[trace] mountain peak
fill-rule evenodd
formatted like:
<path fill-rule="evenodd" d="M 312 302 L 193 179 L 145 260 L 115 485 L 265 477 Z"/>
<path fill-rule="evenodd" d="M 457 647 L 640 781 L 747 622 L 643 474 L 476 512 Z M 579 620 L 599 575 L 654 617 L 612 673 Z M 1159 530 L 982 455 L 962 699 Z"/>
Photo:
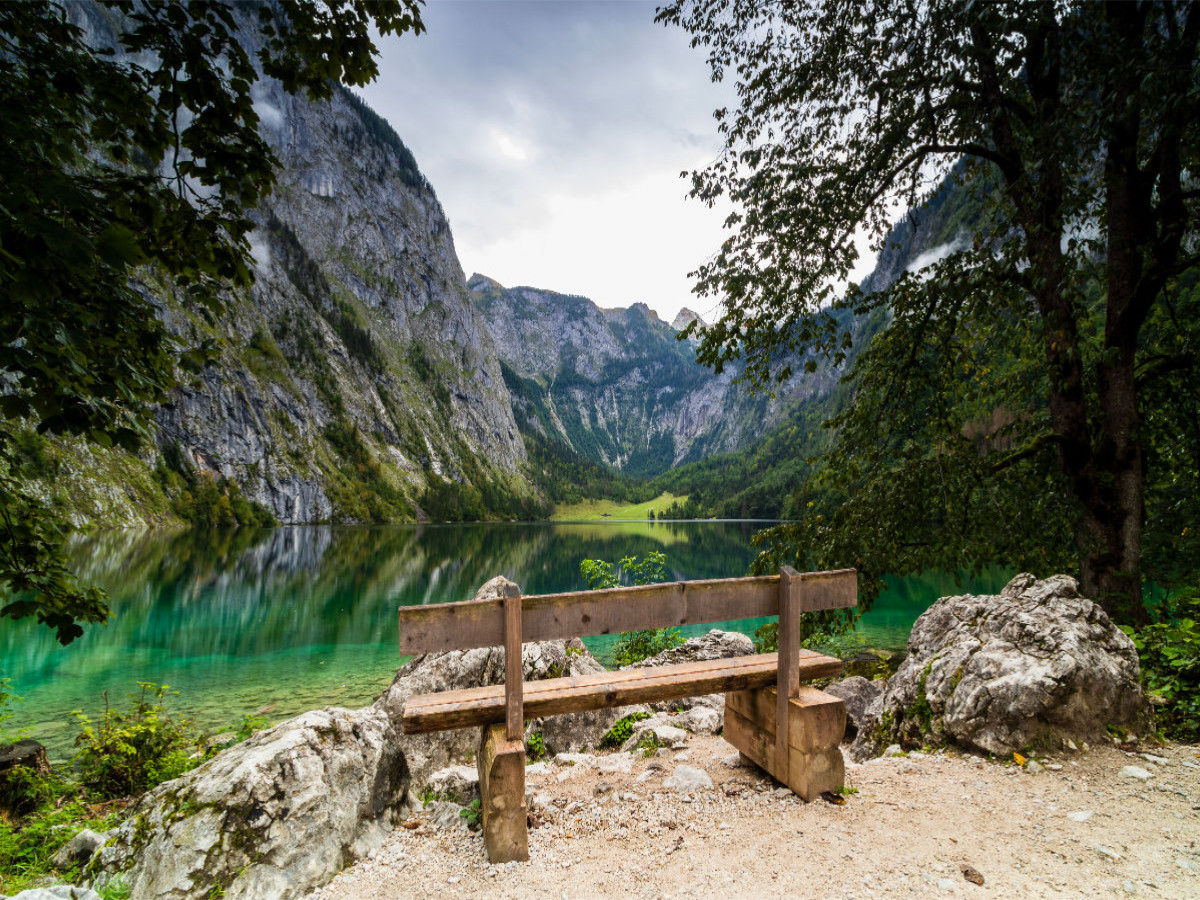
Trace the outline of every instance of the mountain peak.
<path fill-rule="evenodd" d="M 480 292 L 488 290 L 504 290 L 504 286 L 494 279 L 479 273 L 473 273 L 468 280 L 467 285 L 468 289 L 472 291 Z"/>
<path fill-rule="evenodd" d="M 698 322 L 700 327 L 706 327 L 707 324 L 699 314 L 684 306 L 671 323 L 671 327 L 677 331 L 681 331 L 694 321 Z"/>

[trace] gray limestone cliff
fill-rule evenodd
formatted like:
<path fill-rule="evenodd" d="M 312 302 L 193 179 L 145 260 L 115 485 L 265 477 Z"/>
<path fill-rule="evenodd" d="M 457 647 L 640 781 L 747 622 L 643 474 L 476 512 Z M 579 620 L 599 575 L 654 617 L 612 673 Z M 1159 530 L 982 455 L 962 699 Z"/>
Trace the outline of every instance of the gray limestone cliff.
<path fill-rule="evenodd" d="M 257 281 L 251 291 L 231 295 L 221 320 L 209 323 L 185 310 L 151 274 L 146 288 L 161 298 L 167 327 L 186 341 L 217 340 L 220 361 L 184 385 L 156 413 L 159 444 L 171 466 L 236 481 L 244 495 L 265 505 L 281 522 L 399 520 L 419 517 L 418 499 L 433 478 L 472 486 L 488 497 L 532 494 L 521 472 L 525 452 L 487 326 L 470 301 L 445 213 L 407 148 L 387 123 L 347 90 L 339 89 L 327 104 L 290 95 L 273 79 L 263 78 L 253 93 L 262 133 L 281 162 L 276 190 L 252 216 L 259 225 L 250 237 Z M 161 517 L 144 514 L 145 499 L 129 496 L 87 506 L 80 517 L 113 524 Z M 71 11 L 97 44 L 115 46 L 116 15 L 107 9 L 79 3 Z M 97 483 L 106 481 L 90 459 L 79 459 L 68 477 L 90 472 Z"/>
<path fill-rule="evenodd" d="M 490 278 L 476 274 L 468 281 L 474 301 L 486 321 L 501 360 L 516 416 L 523 429 L 564 443 L 579 454 L 636 475 L 653 475 L 682 463 L 746 447 L 803 400 L 829 391 L 833 379 L 798 377 L 785 384 L 775 397 L 751 393 L 747 385 L 734 383 L 739 372 L 732 366 L 719 375 L 695 361 L 695 341 L 677 341 L 677 334 L 695 313 L 667 325 L 642 302 L 626 308 L 602 309 L 586 298 L 527 287 L 506 289 Z"/>

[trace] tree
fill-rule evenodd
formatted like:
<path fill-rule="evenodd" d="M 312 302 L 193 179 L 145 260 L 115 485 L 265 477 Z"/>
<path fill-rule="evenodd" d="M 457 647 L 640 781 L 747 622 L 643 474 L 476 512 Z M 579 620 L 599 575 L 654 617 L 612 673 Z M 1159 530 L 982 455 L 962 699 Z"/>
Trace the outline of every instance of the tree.
<path fill-rule="evenodd" d="M 82 632 L 77 621 L 103 622 L 109 613 L 102 593 L 77 587 L 59 551 L 69 526 L 24 489 L 23 459 L 12 438 L 19 422 L 33 422 L 40 433 L 80 435 L 101 447 L 138 448 L 147 438 L 152 405 L 165 399 L 179 369 L 195 371 L 213 357 L 211 346 L 183 347 L 165 330 L 149 281 L 207 317 L 222 310 L 222 291 L 250 285 L 248 212 L 272 189 L 277 161 L 260 134 L 251 92 L 261 72 L 316 100 L 330 98 L 337 82 L 362 85 L 377 74 L 371 27 L 384 34 L 423 30 L 418 0 L 290 0 L 250 5 L 227 2 L 147 3 L 113 0 L 95 3 L 28 2 L 0 4 L 0 413 L 6 421 L 0 436 L 0 586 L 10 597 L 0 612 L 14 618 L 32 615 L 56 630 L 64 645 Z"/>
<path fill-rule="evenodd" d="M 707 52 L 714 79 L 737 76 L 738 107 L 716 112 L 725 150 L 707 169 L 692 173 L 692 195 L 710 204 L 724 196 L 736 205 L 722 249 L 698 271 L 697 291 L 724 300 L 722 319 L 703 332 L 699 358 L 715 367 L 744 356 L 749 377 L 761 387 L 791 376 L 795 361 L 843 363 L 851 349 L 851 330 L 837 325 L 841 310 L 884 319 L 887 327 L 855 361 L 855 401 L 834 422 L 842 431 L 829 457 L 831 483 L 854 489 L 846 509 L 830 509 L 789 533 L 800 552 L 853 564 L 869 554 L 875 567 L 903 565 L 980 563 L 981 554 L 1060 555 L 1054 542 L 1068 534 L 1084 592 L 1124 619 L 1142 621 L 1141 552 L 1146 513 L 1148 442 L 1173 439 L 1151 436 L 1141 407 L 1170 377 L 1194 383 L 1198 332 L 1181 307 L 1196 302 L 1181 286 L 1195 281 L 1198 141 L 1200 5 L 1175 3 L 871 2 L 744 0 L 675 0 L 658 19 L 684 27 Z M 943 260 L 876 293 L 834 290 L 855 262 L 854 234 L 863 228 L 880 246 L 896 213 L 913 208 L 913 223 L 947 177 L 975 210 Z M 1151 483 L 1195 484 L 1196 452 L 1156 452 L 1154 462 L 1184 468 L 1150 473 Z M 963 531 L 979 525 L 986 511 L 1016 519 L 988 531 L 1001 537 L 990 550 Z"/>

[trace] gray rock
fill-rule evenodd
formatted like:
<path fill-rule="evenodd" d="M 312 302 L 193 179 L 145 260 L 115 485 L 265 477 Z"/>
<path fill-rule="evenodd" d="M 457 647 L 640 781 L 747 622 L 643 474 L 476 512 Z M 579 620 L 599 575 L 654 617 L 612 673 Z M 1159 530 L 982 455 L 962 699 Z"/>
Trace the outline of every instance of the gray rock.
<path fill-rule="evenodd" d="M 52 865 L 59 869 L 63 869 L 84 864 L 90 860 L 92 856 L 108 839 L 109 833 L 98 833 L 86 828 L 78 833 L 66 844 L 58 850 L 52 859 Z"/>
<path fill-rule="evenodd" d="M 860 676 L 852 676 L 831 684 L 823 689 L 827 693 L 842 699 L 846 705 L 847 723 L 843 742 L 848 743 L 854 739 L 867 718 L 867 710 L 883 693 L 887 682 L 870 680 Z"/>
<path fill-rule="evenodd" d="M 464 813 L 466 807 L 450 801 L 434 801 L 425 810 L 425 816 L 433 828 L 440 831 L 448 831 L 465 830 L 470 826 Z"/>
<path fill-rule="evenodd" d="M 1107 861 L 1114 862 L 1118 862 L 1122 859 L 1121 855 L 1111 848 L 1103 845 L 1097 845 L 1094 849 L 1098 856 Z"/>
<path fill-rule="evenodd" d="M 860 759 L 895 741 L 909 745 L 950 743 L 1000 756 L 1041 741 L 1059 745 L 1065 740 L 1102 736 L 1108 724 L 1137 731 L 1144 727 L 1147 713 L 1136 650 L 1132 642 L 1093 601 L 1079 596 L 1075 580 L 1062 574 L 1041 581 L 1024 573 L 1015 577 L 998 596 L 962 596 L 941 598 L 916 621 L 910 637 L 907 656 L 877 704 L 872 704 L 851 750 Z"/>
<path fill-rule="evenodd" d="M 1145 781 L 1155 777 L 1153 773 L 1141 767 L 1129 765 L 1122 768 L 1118 773 L 1118 777 Z"/>
<path fill-rule="evenodd" d="M 1095 814 L 1090 810 L 1081 810 L 1068 813 L 1067 818 L 1072 821 L 1078 823 L 1082 823 L 1087 821 Z"/>
<path fill-rule="evenodd" d="M 101 900 L 100 895 L 91 889 L 69 885 L 55 885 L 50 887 L 28 889 L 10 897 L 0 896 L 0 900 Z"/>
<path fill-rule="evenodd" d="M 672 775 L 663 780 L 663 786 L 680 793 L 690 793 L 702 790 L 710 789 L 714 786 L 711 777 L 702 769 L 687 765 L 678 765 Z"/>
<path fill-rule="evenodd" d="M 228 898 L 298 898 L 328 880 L 348 862 L 376 844 L 411 783 L 396 728 L 378 708 L 351 711 L 333 708 L 303 714 L 227 750 L 202 766 L 149 792 L 131 808 L 129 816 L 114 833 L 112 842 L 95 853 L 85 872 L 97 886 L 120 872 L 131 889 L 131 900 L 200 900 L 220 888 Z"/>
<path fill-rule="evenodd" d="M 454 765 L 438 771 L 429 776 L 427 786 L 439 798 L 466 805 L 479 796 L 479 783 L 477 767 L 468 765 Z"/>
<path fill-rule="evenodd" d="M 707 634 L 689 639 L 679 646 L 663 651 L 653 657 L 632 664 L 626 667 L 631 669 L 726 658 L 754 654 L 753 640 L 740 633 L 712 629 Z"/>

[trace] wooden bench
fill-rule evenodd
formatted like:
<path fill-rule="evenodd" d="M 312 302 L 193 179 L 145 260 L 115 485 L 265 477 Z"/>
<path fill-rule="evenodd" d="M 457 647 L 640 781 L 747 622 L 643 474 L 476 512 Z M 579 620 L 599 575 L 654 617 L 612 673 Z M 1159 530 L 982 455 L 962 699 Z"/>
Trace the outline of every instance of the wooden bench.
<path fill-rule="evenodd" d="M 722 692 L 726 694 L 724 738 L 748 758 L 806 800 L 842 786 L 845 771 L 839 747 L 846 723 L 843 701 L 800 683 L 804 680 L 841 675 L 842 660 L 799 648 L 801 613 L 855 606 L 858 580 L 854 569 L 802 574 L 784 566 L 779 575 L 670 583 L 593 591 L 522 597 L 514 584 L 503 598 L 400 608 L 399 614 L 401 656 L 503 645 L 506 652 L 505 684 L 409 697 L 403 715 L 403 732 L 417 734 L 476 726 L 482 728 L 478 758 L 483 834 L 491 862 L 528 859 L 524 732 L 524 720 Z M 779 652 L 523 683 L 521 643 L 770 616 L 779 616 Z"/>

